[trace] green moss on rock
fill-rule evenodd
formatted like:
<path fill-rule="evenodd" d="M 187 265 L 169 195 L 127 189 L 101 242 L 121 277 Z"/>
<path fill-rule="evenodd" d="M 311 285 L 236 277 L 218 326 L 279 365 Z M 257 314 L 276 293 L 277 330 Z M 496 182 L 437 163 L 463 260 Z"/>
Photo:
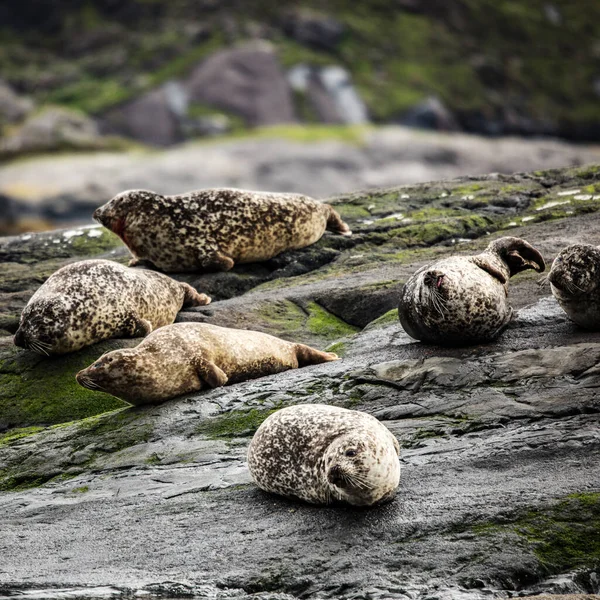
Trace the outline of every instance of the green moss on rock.
<path fill-rule="evenodd" d="M 321 337 L 329 339 L 335 339 L 358 332 L 359 328 L 350 325 L 334 315 L 315 302 L 309 302 L 307 306 L 307 310 L 309 314 L 306 324 L 309 331 Z"/>
<path fill-rule="evenodd" d="M 76 373 L 96 360 L 104 351 L 118 347 L 135 345 L 138 340 L 111 341 L 86 348 L 76 353 L 50 358 L 42 357 L 29 351 L 17 349 L 9 343 L 0 347 L 0 424 L 1 428 L 26 427 L 55 424 L 75 420 L 109 411 L 126 405 L 122 401 L 104 393 L 91 391 L 79 386 L 75 379 Z"/>
<path fill-rule="evenodd" d="M 247 437 L 253 435 L 264 420 L 276 411 L 276 409 L 266 410 L 252 409 L 248 411 L 232 411 L 218 416 L 206 421 L 198 429 L 198 433 L 203 434 L 212 439 L 219 439 L 226 438 L 230 439 L 238 437 Z"/>

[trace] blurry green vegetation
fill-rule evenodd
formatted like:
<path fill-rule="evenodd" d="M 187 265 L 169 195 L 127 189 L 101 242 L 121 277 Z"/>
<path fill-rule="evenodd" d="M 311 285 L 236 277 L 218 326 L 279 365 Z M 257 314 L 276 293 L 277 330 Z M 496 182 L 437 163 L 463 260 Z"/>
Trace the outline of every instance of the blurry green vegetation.
<path fill-rule="evenodd" d="M 300 63 L 319 66 L 335 64 L 348 68 L 375 121 L 390 121 L 429 95 L 437 95 L 465 124 L 481 118 L 492 120 L 506 109 L 538 121 L 552 120 L 567 130 L 585 131 L 586 123 L 600 123 L 600 103 L 594 88 L 600 69 L 597 41 L 600 37 L 600 3 L 583 0 L 448 0 L 442 3 L 417 2 L 409 12 L 385 0 L 332 0 L 325 6 L 316 0 L 303 2 L 260 0 L 234 11 L 228 3 L 213 3 L 210 8 L 191 0 L 124 0 L 117 4 L 103 0 L 90 0 L 52 5 L 50 9 L 28 10 L 26 0 L 15 11 L 15 23 L 0 24 L 0 73 L 20 91 L 33 95 L 38 102 L 55 102 L 96 114 L 137 95 L 169 79 L 181 77 L 211 52 L 258 36 L 272 42 L 285 69 Z M 291 14 L 298 18 L 334 18 L 344 27 L 338 43 L 318 46 L 291 38 L 284 24 Z M 295 98 L 298 114 L 310 123 L 315 116 L 300 94 Z"/>

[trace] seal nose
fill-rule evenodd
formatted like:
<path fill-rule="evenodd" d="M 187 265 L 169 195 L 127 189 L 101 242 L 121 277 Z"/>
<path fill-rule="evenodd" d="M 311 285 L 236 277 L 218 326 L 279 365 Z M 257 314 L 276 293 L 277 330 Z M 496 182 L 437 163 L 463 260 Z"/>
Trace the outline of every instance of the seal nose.
<path fill-rule="evenodd" d="M 556 281 L 559 279 L 555 270 L 553 271 L 551 270 L 547 277 L 547 280 L 556 288 L 562 291 L 562 287 L 560 281 Z"/>
<path fill-rule="evenodd" d="M 103 222 L 102 218 L 103 214 L 102 207 L 100 207 L 96 209 L 93 214 L 93 219 L 102 224 L 103 224 Z"/>
<path fill-rule="evenodd" d="M 343 471 L 339 465 L 335 465 L 328 471 L 327 478 L 330 483 L 339 487 L 345 487 L 345 480 L 343 476 Z"/>
<path fill-rule="evenodd" d="M 22 328 L 19 328 L 15 334 L 13 340 L 14 344 L 19 347 L 23 348 L 27 348 L 27 341 L 25 333 L 24 333 Z"/>

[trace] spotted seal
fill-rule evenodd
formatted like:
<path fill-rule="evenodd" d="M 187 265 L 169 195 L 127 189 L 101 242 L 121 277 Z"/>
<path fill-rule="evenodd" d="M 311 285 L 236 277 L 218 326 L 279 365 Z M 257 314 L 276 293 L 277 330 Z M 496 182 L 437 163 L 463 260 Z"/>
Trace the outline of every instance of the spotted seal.
<path fill-rule="evenodd" d="M 277 411 L 265 420 L 254 435 L 248 450 L 248 464 L 250 472 L 258 486 L 266 491 L 316 504 L 327 504 L 338 501 L 358 506 L 368 506 L 392 499 L 400 478 L 399 444 L 391 432 L 373 416 L 365 413 L 327 405 L 312 404 L 291 406 Z"/>
<path fill-rule="evenodd" d="M 19 327 L 14 337 L 14 344 L 46 355 L 72 352 L 105 339 L 117 337 L 143 337 L 156 328 L 172 323 L 183 305 L 195 306 L 209 304 L 210 298 L 204 294 L 200 294 L 188 284 L 178 282 L 165 275 L 152 271 L 129 268 L 114 262 L 105 260 L 85 260 L 64 266 L 53 274 L 34 294 L 22 312 Z"/>
<path fill-rule="evenodd" d="M 94 218 L 121 238 L 133 255 L 132 264 L 145 260 L 164 272 L 215 271 L 227 271 L 237 263 L 265 261 L 286 250 L 302 248 L 318 241 L 327 229 L 346 235 L 351 235 L 349 228 L 331 206 L 301 195 L 254 192 L 224 188 L 202 190 L 174 196 L 164 196 L 150 191 L 134 190 L 120 193 L 95 211 Z"/>
<path fill-rule="evenodd" d="M 552 293 L 570 319 L 578 325 L 588 330 L 600 330 L 600 247 L 587 244 L 575 244 L 569 246 L 561 251 L 554 260 L 547 278 L 550 283 Z"/>
<path fill-rule="evenodd" d="M 484 252 L 474 256 L 455 256 L 443 259 L 420 269 L 407 281 L 400 295 L 399 316 L 402 326 L 411 337 L 425 342 L 446 345 L 460 345 L 492 340 L 501 333 L 512 317 L 513 311 L 507 300 L 509 278 L 525 269 L 533 269 L 541 273 L 545 268 L 545 263 L 540 253 L 524 240 L 513 237 L 504 237 L 490 243 Z"/>
<path fill-rule="evenodd" d="M 174 324 L 154 331 L 135 348 L 118 350 L 107 353 L 91 365 L 77 374 L 76 379 L 83 387 L 102 390 L 133 404 L 156 404 L 177 396 L 208 388 L 213 388 L 304 366 L 337 360 L 337 355 L 317 350 L 305 345 L 289 342 L 261 332 L 226 328 L 204 323 L 187 322 Z"/>

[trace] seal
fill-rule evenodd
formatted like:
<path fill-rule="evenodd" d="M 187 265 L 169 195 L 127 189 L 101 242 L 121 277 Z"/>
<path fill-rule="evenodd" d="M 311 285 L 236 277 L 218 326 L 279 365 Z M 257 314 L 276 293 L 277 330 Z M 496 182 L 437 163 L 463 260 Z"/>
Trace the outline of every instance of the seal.
<path fill-rule="evenodd" d="M 210 298 L 204 294 L 199 294 L 190 284 L 178 282 L 165 275 L 153 271 L 129 268 L 108 260 L 85 260 L 64 266 L 53 274 L 33 295 L 21 314 L 19 327 L 14 337 L 14 344 L 46 355 L 72 352 L 105 339 L 117 337 L 138 337 L 146 335 L 156 328 L 172 323 L 183 305 L 198 306 L 210 303 Z"/>
<path fill-rule="evenodd" d="M 313 404 L 291 406 L 277 411 L 265 420 L 254 435 L 248 450 L 248 464 L 250 472 L 256 483 L 263 490 L 315 504 L 328 504 L 339 501 L 358 506 L 368 506 L 392 499 L 399 484 L 400 470 L 398 441 L 388 429 L 374 417 L 365 413 L 327 405 Z"/>
<path fill-rule="evenodd" d="M 600 247 L 587 244 L 575 244 L 569 246 L 561 251 L 554 260 L 547 279 L 550 283 L 551 292 L 570 319 L 578 325 L 589 330 L 600 330 Z"/>
<path fill-rule="evenodd" d="M 122 192 L 94 212 L 94 218 L 119 236 L 128 247 L 133 256 L 131 266 L 144 259 L 163 272 L 215 271 L 228 271 L 237 263 L 257 262 L 267 260 L 286 250 L 302 248 L 318 241 L 327 229 L 345 235 L 351 235 L 350 229 L 331 206 L 302 195 L 256 192 L 225 188 L 196 191 L 174 196 L 164 196 L 151 191 L 137 190 Z"/>
<path fill-rule="evenodd" d="M 399 316 L 402 326 L 411 337 L 429 343 L 444 345 L 462 345 L 492 340 L 498 336 L 511 320 L 513 312 L 507 298 L 509 278 L 526 269 L 533 269 L 538 272 L 544 271 L 545 263 L 540 253 L 523 239 L 512 237 L 504 237 L 490 243 L 484 252 L 474 256 L 454 256 L 440 260 L 417 271 L 406 283 L 400 295 Z"/>
<path fill-rule="evenodd" d="M 157 404 L 174 397 L 208 388 L 214 388 L 295 368 L 336 360 L 338 355 L 317 350 L 305 345 L 289 342 L 261 332 L 226 328 L 204 323 L 185 322 L 163 327 L 153 332 L 136 347 L 109 352 L 75 376 L 79 384 L 87 388 L 104 391 L 135 405 Z"/>

